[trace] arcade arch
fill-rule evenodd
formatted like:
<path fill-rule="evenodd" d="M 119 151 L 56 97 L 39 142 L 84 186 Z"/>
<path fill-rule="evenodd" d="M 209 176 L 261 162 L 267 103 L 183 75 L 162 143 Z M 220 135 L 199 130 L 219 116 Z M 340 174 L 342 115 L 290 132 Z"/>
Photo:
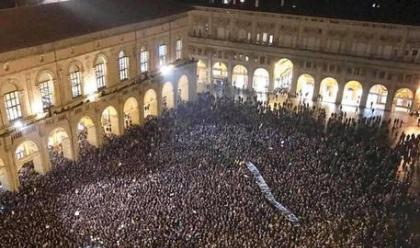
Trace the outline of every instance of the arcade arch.
<path fill-rule="evenodd" d="M 144 117 L 146 118 L 149 116 L 157 116 L 158 114 L 158 108 L 157 95 L 154 89 L 150 89 L 145 93 L 144 98 Z"/>
<path fill-rule="evenodd" d="M 311 75 L 307 74 L 302 74 L 298 79 L 297 84 L 297 88 L 296 92 L 303 101 L 303 99 L 308 100 L 312 100 L 312 98 L 314 91 L 315 80 L 314 79 Z"/>
<path fill-rule="evenodd" d="M 220 62 L 216 62 L 213 66 L 212 71 L 214 84 L 223 85 L 227 79 L 228 75 L 228 72 L 227 67 L 224 63 Z"/>
<path fill-rule="evenodd" d="M 91 118 L 87 116 L 83 117 L 82 117 L 78 123 L 77 128 L 77 133 L 79 144 L 80 145 L 83 141 L 87 141 L 90 145 L 97 146 L 98 146 L 97 139 L 97 135 L 95 126 Z"/>
<path fill-rule="evenodd" d="M 256 92 L 260 93 L 264 93 L 268 92 L 269 82 L 269 73 L 266 69 L 262 68 L 259 68 L 254 71 L 253 80 L 253 88 Z"/>
<path fill-rule="evenodd" d="M 277 90 L 284 90 L 289 91 L 291 87 L 292 82 L 293 70 L 293 63 L 288 59 L 283 58 L 278 61 L 274 66 L 274 89 Z"/>
<path fill-rule="evenodd" d="M 367 101 L 366 103 L 367 107 L 379 109 L 384 109 L 386 104 L 388 92 L 387 88 L 384 85 L 380 84 L 374 84 L 370 89 L 368 95 Z"/>
<path fill-rule="evenodd" d="M 0 188 L 2 188 L 4 186 L 8 186 L 7 170 L 5 165 L 2 159 L 0 159 Z"/>
<path fill-rule="evenodd" d="M 30 170 L 34 169 L 35 171 L 39 172 L 43 171 L 42 166 L 42 159 L 37 145 L 32 141 L 28 140 L 23 142 L 18 146 L 17 147 L 15 151 L 15 158 L 17 169 L 19 172 L 23 169 L 24 170 Z"/>
<path fill-rule="evenodd" d="M 185 75 L 183 75 L 178 81 L 178 100 L 179 102 L 184 101 L 189 101 L 189 81 L 187 76 Z"/>
<path fill-rule="evenodd" d="M 201 60 L 199 60 L 197 64 L 197 69 L 198 79 L 197 77 L 198 82 L 196 83 L 203 84 L 208 84 L 207 67 L 206 63 L 205 63 Z"/>
<path fill-rule="evenodd" d="M 55 128 L 50 134 L 48 138 L 48 146 L 49 150 L 58 153 L 58 154 L 63 156 L 68 159 L 73 159 L 72 153 L 71 142 L 71 141 L 66 131 L 62 128 Z"/>
<path fill-rule="evenodd" d="M 393 101 L 395 111 L 408 111 L 411 109 L 413 102 L 413 98 L 414 96 L 413 91 L 407 88 L 402 88 L 396 91 Z"/>
<path fill-rule="evenodd" d="M 106 136 L 113 135 L 119 135 L 119 121 L 118 114 L 117 110 L 113 107 L 112 106 L 108 106 L 102 113 L 101 118 L 101 123 L 104 133 Z"/>
<path fill-rule="evenodd" d="M 124 110 L 123 108 L 124 116 L 124 128 L 126 129 L 134 125 L 139 125 L 140 123 L 139 112 L 139 108 L 137 100 L 133 97 L 131 97 L 127 99 L 124 105 Z"/>
<path fill-rule="evenodd" d="M 246 67 L 242 65 L 237 65 L 233 68 L 232 81 L 233 87 L 235 87 L 241 89 L 247 89 L 248 87 L 248 71 Z"/>
<path fill-rule="evenodd" d="M 321 81 L 320 88 L 320 96 L 323 102 L 330 102 L 334 103 L 336 101 L 338 90 L 338 83 L 336 79 L 329 77 L 327 77 Z"/>
<path fill-rule="evenodd" d="M 162 90 L 162 107 L 165 109 L 170 109 L 174 108 L 174 91 L 173 86 L 171 82 L 167 82 L 163 85 Z"/>
<path fill-rule="evenodd" d="M 344 92 L 343 95 L 342 104 L 355 106 L 359 106 L 360 104 L 360 102 L 363 92 L 362 84 L 360 82 L 356 81 L 351 81 L 347 82 L 344 88 Z"/>

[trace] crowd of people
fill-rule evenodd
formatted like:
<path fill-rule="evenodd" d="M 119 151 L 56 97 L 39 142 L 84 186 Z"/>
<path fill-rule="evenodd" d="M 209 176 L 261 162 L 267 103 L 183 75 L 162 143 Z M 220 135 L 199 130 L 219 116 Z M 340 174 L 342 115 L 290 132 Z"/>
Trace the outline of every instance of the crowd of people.
<path fill-rule="evenodd" d="M 289 103 L 277 104 L 272 108 L 254 99 L 217 99 L 205 93 L 195 102 L 180 105 L 176 110 L 166 111 L 159 117 L 149 119 L 144 125 L 130 128 L 120 137 L 109 138 L 99 150 L 82 141 L 81 158 L 77 161 L 69 161 L 57 154 L 53 160 L 55 169 L 44 176 L 29 173 L 22 177 L 22 187 L 18 193 L 3 192 L 0 199 L 0 247 L 324 247 L 420 247 L 420 235 L 414 231 L 419 215 L 419 196 L 408 193 L 408 183 L 396 181 L 397 168 L 401 161 L 414 162 L 420 139 L 403 137 L 395 148 L 391 148 L 389 139 L 392 125 L 378 117 L 354 119 L 345 117 L 342 112 L 328 117 L 322 109 L 306 105 L 296 106 Z M 299 225 L 291 223 L 265 200 L 243 161 L 252 162 L 259 170 L 276 198 L 299 218 Z"/>

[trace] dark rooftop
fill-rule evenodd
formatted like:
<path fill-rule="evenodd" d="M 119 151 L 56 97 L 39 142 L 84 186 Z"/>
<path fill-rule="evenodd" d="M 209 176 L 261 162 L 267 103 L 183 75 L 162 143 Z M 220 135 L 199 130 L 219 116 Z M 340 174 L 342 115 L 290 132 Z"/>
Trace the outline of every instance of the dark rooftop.
<path fill-rule="evenodd" d="M 242 3 L 238 0 L 235 6 L 232 1 L 230 5 L 223 4 L 223 0 L 173 0 L 176 1 L 192 4 L 215 7 L 241 9 L 290 14 L 343 19 L 387 23 L 414 25 L 420 25 L 420 0 L 259 0 L 259 7 L 255 9 L 255 0 L 245 0 L 245 3 Z"/>
<path fill-rule="evenodd" d="M 0 52 L 4 52 L 34 46 L 100 31 L 120 26 L 171 15 L 186 11 L 191 7 L 174 1 L 158 0 L 74 0 L 67 2 L 55 3 L 36 6 L 24 7 L 0 10 Z"/>

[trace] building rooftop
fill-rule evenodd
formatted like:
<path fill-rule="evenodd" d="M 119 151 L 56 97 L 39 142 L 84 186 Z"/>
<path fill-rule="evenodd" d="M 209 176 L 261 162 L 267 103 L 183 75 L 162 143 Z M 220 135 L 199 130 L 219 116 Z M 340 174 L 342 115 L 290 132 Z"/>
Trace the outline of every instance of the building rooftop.
<path fill-rule="evenodd" d="M 191 7 L 174 1 L 158 0 L 74 0 L 72 1 L 25 7 L 6 9 L 0 10 L 0 49 L 0 53 L 23 48 L 30 47 L 88 34 L 109 29 L 116 27 L 180 13 L 187 11 Z"/>

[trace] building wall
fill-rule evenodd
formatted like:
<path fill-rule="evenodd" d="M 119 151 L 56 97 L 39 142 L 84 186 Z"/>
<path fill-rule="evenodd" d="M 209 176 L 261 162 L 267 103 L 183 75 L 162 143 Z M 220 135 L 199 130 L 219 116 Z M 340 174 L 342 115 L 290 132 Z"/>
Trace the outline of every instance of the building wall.
<path fill-rule="evenodd" d="M 314 81 L 313 101 L 319 98 L 322 79 L 330 77 L 335 79 L 338 83 L 338 90 L 335 102 L 341 103 L 346 83 L 354 80 L 360 82 L 363 92 L 358 104 L 363 107 L 370 105 L 367 101 L 369 92 L 372 86 L 380 84 L 386 87 L 388 100 L 384 108 L 390 111 L 395 109 L 395 103 L 401 104 L 399 98 L 401 92 L 412 93 L 413 97 L 411 104 L 404 107 L 415 110 L 419 110 L 419 101 L 415 97 L 419 82 L 419 71 L 420 27 L 408 26 L 300 16 L 252 11 L 214 8 L 206 7 L 199 7 L 190 13 L 190 23 L 189 32 L 190 40 L 188 49 L 190 54 L 201 61 L 207 70 L 205 81 L 209 84 L 214 78 L 211 68 L 218 62 L 224 63 L 227 67 L 227 80 L 232 78 L 233 68 L 237 65 L 242 65 L 247 68 L 249 75 L 248 89 L 252 89 L 253 72 L 258 68 L 264 68 L 269 72 L 270 78 L 268 90 L 273 90 L 275 78 L 274 73 L 275 64 L 281 59 L 289 59 L 293 65 L 293 75 L 292 82 L 288 90 L 290 94 L 295 95 L 297 91 L 299 77 L 304 74 L 311 75 Z"/>
<path fill-rule="evenodd" d="M 184 82 L 182 90 L 184 100 L 193 100 L 195 96 L 195 62 L 186 59 L 184 48 L 181 52 L 181 58 L 176 59 L 176 42 L 181 39 L 185 48 L 188 22 L 186 13 L 175 16 L 167 17 L 80 37 L 6 53 L 0 55 L 0 77 L 2 101 L 0 105 L 1 118 L 0 127 L 0 183 L 9 190 L 19 190 L 19 170 L 23 163 L 33 161 L 35 170 L 43 175 L 52 169 L 48 149 L 54 143 L 62 148 L 64 156 L 70 159 L 77 159 L 79 154 L 79 124 L 82 119 L 94 124 L 88 128 L 88 141 L 93 145 L 98 146 L 102 145 L 105 132 L 103 126 L 103 113 L 110 105 L 116 112 L 111 121 L 112 133 L 119 135 L 123 133 L 125 128 L 125 116 L 134 115 L 136 120 L 132 124 L 143 124 L 146 113 L 145 107 L 151 104 L 156 105 L 152 114 L 158 114 L 163 110 L 162 101 L 162 91 L 164 84 L 169 83 L 175 106 L 178 101 L 178 82 Z M 21 104 L 22 117 L 12 121 L 8 118 L 5 101 L 6 94 L 16 90 Z M 51 108 L 43 109 L 39 83 L 47 79 L 53 84 L 54 104 Z M 72 97 L 70 71 L 75 64 L 80 68 L 81 86 L 81 96 Z M 167 44 L 167 64 L 172 66 L 165 66 L 171 73 L 161 74 L 158 56 L 158 49 L 161 44 Z M 106 87 L 102 89 L 97 89 L 95 66 L 99 60 L 104 62 Z M 119 55 L 122 50 L 128 58 L 128 79 L 120 81 Z M 141 49 L 149 50 L 149 72 L 141 72 L 139 60 Z M 137 108 L 129 107 L 127 101 L 130 97 L 130 106 L 137 102 Z"/>

